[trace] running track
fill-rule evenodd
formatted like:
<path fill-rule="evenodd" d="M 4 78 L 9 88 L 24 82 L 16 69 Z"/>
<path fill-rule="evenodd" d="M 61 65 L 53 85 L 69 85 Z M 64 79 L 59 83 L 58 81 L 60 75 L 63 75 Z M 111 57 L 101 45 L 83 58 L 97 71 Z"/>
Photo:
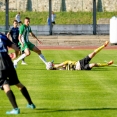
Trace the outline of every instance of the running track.
<path fill-rule="evenodd" d="M 80 49 L 95 49 L 100 46 L 39 46 L 39 49 L 44 50 L 74 50 L 77 49 L 75 50 Z M 109 45 L 103 49 L 115 49 L 116 50 L 117 49 L 117 45 Z"/>

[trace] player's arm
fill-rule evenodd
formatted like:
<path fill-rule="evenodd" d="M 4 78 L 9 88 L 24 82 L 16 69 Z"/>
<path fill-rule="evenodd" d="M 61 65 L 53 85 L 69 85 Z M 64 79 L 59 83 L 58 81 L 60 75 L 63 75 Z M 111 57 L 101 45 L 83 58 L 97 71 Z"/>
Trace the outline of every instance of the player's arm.
<path fill-rule="evenodd" d="M 67 61 L 64 62 L 59 64 L 54 64 L 54 68 L 64 67 L 67 63 Z"/>
<path fill-rule="evenodd" d="M 62 63 L 60 64 L 54 64 L 54 68 L 58 68 L 64 66 L 64 64 Z"/>
<path fill-rule="evenodd" d="M 29 34 L 38 41 L 39 41 L 39 40 L 32 31 L 30 26 L 29 28 Z"/>
<path fill-rule="evenodd" d="M 6 37 L 6 40 L 7 46 L 15 50 L 15 55 L 14 58 L 16 56 L 17 57 L 19 53 L 19 48 L 12 42 Z"/>
<path fill-rule="evenodd" d="M 7 36 L 8 39 L 10 35 L 10 34 L 8 31 Z"/>
<path fill-rule="evenodd" d="M 34 38 L 41 44 L 43 43 L 37 38 L 33 32 L 32 31 L 30 26 L 29 33 L 33 38 Z"/>
<path fill-rule="evenodd" d="M 11 31 L 11 30 L 6 34 L 8 35 L 6 35 L 8 39 L 10 39 Z"/>
<path fill-rule="evenodd" d="M 37 38 L 33 32 L 30 32 L 30 35 L 34 38 L 41 44 L 43 43 Z"/>
<path fill-rule="evenodd" d="M 21 35 L 20 33 L 18 38 L 20 43 L 23 44 L 22 39 L 22 33 Z"/>
<path fill-rule="evenodd" d="M 23 44 L 22 37 L 24 31 L 24 27 L 22 26 L 21 26 L 19 31 L 19 35 L 18 39 L 22 46 L 23 48 Z"/>

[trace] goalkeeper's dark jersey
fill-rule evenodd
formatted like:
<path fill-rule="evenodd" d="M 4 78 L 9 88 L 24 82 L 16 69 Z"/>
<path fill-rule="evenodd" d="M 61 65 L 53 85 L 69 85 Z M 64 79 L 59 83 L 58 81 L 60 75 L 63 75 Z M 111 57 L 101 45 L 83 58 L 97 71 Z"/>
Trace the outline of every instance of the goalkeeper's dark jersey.
<path fill-rule="evenodd" d="M 19 28 L 17 26 L 16 28 L 12 27 L 9 33 L 10 33 L 10 34 L 12 38 L 12 42 L 14 42 L 18 47 L 18 42 L 19 42 L 18 38 L 19 34 Z"/>

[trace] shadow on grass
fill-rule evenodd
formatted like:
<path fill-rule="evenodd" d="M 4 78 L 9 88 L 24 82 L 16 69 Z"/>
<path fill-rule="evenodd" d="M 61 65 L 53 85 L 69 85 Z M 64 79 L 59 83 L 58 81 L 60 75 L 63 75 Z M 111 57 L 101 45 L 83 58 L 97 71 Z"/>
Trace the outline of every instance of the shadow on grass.
<path fill-rule="evenodd" d="M 92 71 L 115 71 L 117 69 L 112 69 L 116 67 L 117 67 L 117 66 L 113 66 L 109 67 L 108 68 L 106 67 L 98 67 L 92 68 L 91 72 Z"/>
<path fill-rule="evenodd" d="M 56 112 L 65 112 L 70 111 L 68 112 L 72 111 L 70 112 L 75 111 L 96 111 L 101 110 L 99 111 L 108 110 L 117 110 L 117 108 L 86 108 L 72 109 L 59 109 L 45 108 L 38 108 L 35 110 L 39 110 L 39 113 L 43 113 Z"/>
<path fill-rule="evenodd" d="M 37 108 L 32 111 L 28 111 L 28 113 L 26 112 L 21 113 L 23 114 L 27 114 L 32 113 L 30 114 L 39 113 L 51 113 L 58 112 L 56 113 L 69 112 L 79 112 L 83 111 L 81 112 L 85 111 L 83 112 L 90 111 L 117 111 L 117 108 L 108 107 L 106 108 L 107 107 L 102 108 L 104 107 L 100 108 L 96 107 L 98 108 L 80 108 L 76 109 L 78 108 L 74 109 L 66 109 L 68 108 L 64 109 L 50 108 Z"/>

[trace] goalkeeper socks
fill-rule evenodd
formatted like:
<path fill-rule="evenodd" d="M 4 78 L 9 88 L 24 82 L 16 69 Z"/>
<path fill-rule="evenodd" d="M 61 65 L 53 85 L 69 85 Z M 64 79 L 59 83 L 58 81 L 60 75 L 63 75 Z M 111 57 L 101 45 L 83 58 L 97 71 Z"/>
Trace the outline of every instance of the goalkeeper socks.
<path fill-rule="evenodd" d="M 45 58 L 42 53 L 41 55 L 40 53 L 39 58 L 46 64 L 47 63 Z"/>
<path fill-rule="evenodd" d="M 9 99 L 9 100 L 11 103 L 13 107 L 14 108 L 18 108 L 15 97 L 12 91 L 13 90 L 9 90 L 6 94 Z"/>
<path fill-rule="evenodd" d="M 33 104 L 29 94 L 26 88 L 27 87 L 23 87 L 21 90 L 21 92 L 28 102 L 29 104 Z"/>
<path fill-rule="evenodd" d="M 102 63 L 97 63 L 97 66 L 100 67 L 108 66 L 108 63 L 104 63 L 100 64 Z"/>
<path fill-rule="evenodd" d="M 97 53 L 102 50 L 105 46 L 103 45 L 93 51 L 95 52 L 96 53 Z"/>
<path fill-rule="evenodd" d="M 24 55 L 23 53 L 19 58 L 14 61 L 18 62 L 26 57 L 25 53 Z"/>

